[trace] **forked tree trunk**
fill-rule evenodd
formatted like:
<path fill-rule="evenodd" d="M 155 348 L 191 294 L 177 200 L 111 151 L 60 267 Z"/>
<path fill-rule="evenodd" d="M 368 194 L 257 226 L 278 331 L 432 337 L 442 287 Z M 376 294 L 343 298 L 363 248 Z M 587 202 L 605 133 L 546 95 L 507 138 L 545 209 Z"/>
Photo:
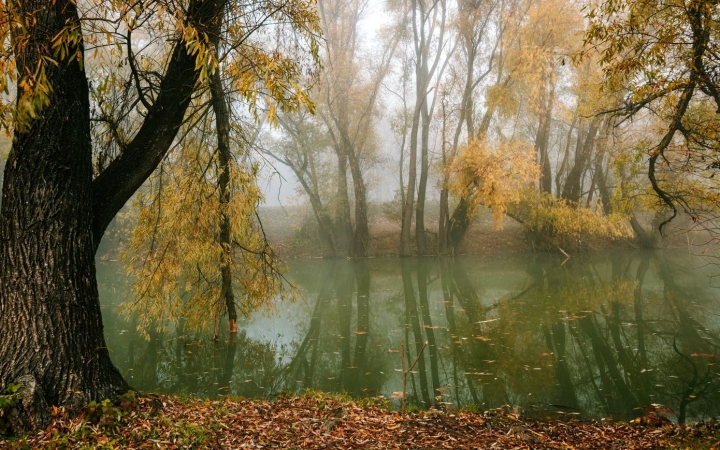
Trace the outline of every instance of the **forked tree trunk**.
<path fill-rule="evenodd" d="M 23 130 L 15 129 L 11 155 L 6 166 L 0 222 L 0 356 L 0 388 L 24 376 L 30 375 L 35 378 L 48 404 L 63 405 L 80 405 L 94 399 L 110 398 L 130 389 L 111 362 L 104 338 L 95 267 L 95 244 L 93 236 L 93 202 L 88 83 L 78 59 L 46 65 L 47 76 L 52 86 L 49 105 Z M 27 14 L 44 8 L 47 14 L 35 16 L 46 33 L 39 34 L 37 47 L 29 44 L 18 51 L 19 72 L 28 67 L 36 67 L 43 46 L 50 46 L 49 40 L 67 26 L 80 27 L 74 2 L 57 2 L 53 8 L 43 2 L 21 2 L 19 6 Z M 72 50 L 82 51 L 82 46 Z"/>
<path fill-rule="evenodd" d="M 94 257 L 97 246 L 107 226 L 118 211 L 154 170 L 167 152 L 182 122 L 197 80 L 196 59 L 181 42 L 176 44 L 155 98 L 136 136 L 121 155 L 93 181 L 88 82 L 83 67 L 83 40 L 65 40 L 67 55 L 64 59 L 55 54 L 51 40 L 55 37 L 80 33 L 80 24 L 75 1 L 32 1 L 7 3 L 11 16 L 33 24 L 22 27 L 13 27 L 13 52 L 17 61 L 20 87 L 34 73 L 41 58 L 54 58 L 44 63 L 47 80 L 52 89 L 47 103 L 39 114 L 14 131 L 12 151 L 6 166 L 0 220 L 0 391 L 21 377 L 38 388 L 33 411 L 25 405 L 19 408 L 23 420 L 15 431 L 41 427 L 50 416 L 39 409 L 48 404 L 78 407 L 90 401 L 112 398 L 130 388 L 112 363 L 104 340 Z M 221 14 L 225 0 L 192 0 L 187 8 L 188 20 L 201 30 Z"/>

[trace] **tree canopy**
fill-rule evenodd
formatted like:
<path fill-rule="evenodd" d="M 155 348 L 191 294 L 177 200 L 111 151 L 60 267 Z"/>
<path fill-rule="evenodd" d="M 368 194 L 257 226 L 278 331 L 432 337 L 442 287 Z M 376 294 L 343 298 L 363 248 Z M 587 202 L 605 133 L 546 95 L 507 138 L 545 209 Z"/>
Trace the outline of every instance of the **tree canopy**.
<path fill-rule="evenodd" d="M 676 216 L 678 207 L 695 216 L 718 201 L 713 192 L 714 172 L 720 165 L 718 158 L 718 141 L 720 102 L 720 57 L 718 51 L 720 43 L 720 14 L 717 1 L 645 0 L 609 0 L 601 3 L 587 13 L 590 23 L 585 35 L 585 55 L 597 52 L 603 73 L 603 88 L 608 94 L 620 96 L 620 103 L 607 111 L 623 122 L 631 118 L 650 120 L 657 127 L 655 136 L 644 143 L 645 150 L 649 156 L 648 175 L 652 188 L 673 213 L 664 223 Z"/>
<path fill-rule="evenodd" d="M 5 171 L 0 216 L 0 374 L 0 388 L 18 380 L 35 392 L 33 404 L 24 405 L 19 429 L 42 427 L 47 420 L 47 404 L 72 406 L 116 396 L 130 388 L 110 360 L 104 340 L 97 285 L 94 256 L 103 234 L 114 217 L 164 160 L 187 163 L 175 149 L 189 143 L 210 112 L 207 92 L 214 78 L 225 85 L 223 100 L 235 116 L 256 120 L 264 116 L 273 121 L 277 112 L 313 108 L 306 94 L 308 75 L 316 71 L 320 28 L 313 0 L 240 3 L 220 0 L 153 1 L 39 1 L 5 2 L 0 9 L 0 87 L 4 92 L 0 106 L 0 124 L 14 136 Z M 248 203 L 253 204 L 254 194 L 248 191 Z"/>

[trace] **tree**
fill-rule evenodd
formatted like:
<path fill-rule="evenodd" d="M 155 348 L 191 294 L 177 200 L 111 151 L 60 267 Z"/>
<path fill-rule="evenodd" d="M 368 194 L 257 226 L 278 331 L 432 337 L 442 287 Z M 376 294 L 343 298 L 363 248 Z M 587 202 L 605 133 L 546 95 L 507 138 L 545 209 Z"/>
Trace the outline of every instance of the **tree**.
<path fill-rule="evenodd" d="M 110 398 L 130 388 L 113 365 L 104 341 L 93 257 L 107 226 L 123 205 L 152 173 L 170 150 L 198 88 L 207 84 L 213 71 L 223 69 L 235 76 L 235 92 L 259 115 L 258 98 L 267 99 L 270 115 L 277 109 L 293 109 L 309 102 L 298 84 L 304 68 L 300 47 L 316 56 L 319 27 L 311 2 L 262 2 L 246 8 L 223 0 L 192 0 L 188 2 L 138 2 L 132 6 L 120 1 L 77 3 L 76 1 L 49 1 L 5 2 L 0 13 L 2 87 L 7 93 L 14 83 L 16 95 L 13 101 L 2 105 L 3 124 L 13 131 L 13 146 L 6 166 L 0 214 L 0 359 L 0 388 L 23 376 L 36 380 L 40 400 L 27 414 L 26 427 L 42 426 L 47 416 L 40 413 L 44 404 L 77 406 L 92 400 Z M 127 69 L 123 89 L 135 113 L 108 123 L 118 151 L 94 174 L 93 128 L 96 106 L 90 99 L 94 63 L 105 68 L 105 76 L 119 64 Z M 132 35 L 144 34 L 142 50 L 157 50 L 158 67 L 139 67 Z M 101 41 L 125 50 L 113 60 L 92 59 Z M 273 35 L 283 38 L 275 46 L 261 45 L 266 35 L 253 39 L 253 33 L 263 33 L 263 24 L 271 24 Z M 212 39 L 217 39 L 227 66 L 218 65 Z M 219 31 L 223 15 L 228 23 L 225 34 Z"/>
<path fill-rule="evenodd" d="M 128 269 L 134 280 L 135 299 L 125 305 L 126 313 L 138 313 L 138 328 L 145 333 L 153 324 L 161 328 L 171 321 L 176 328 L 201 329 L 213 326 L 215 340 L 219 334 L 219 316 L 227 314 L 230 333 L 237 333 L 238 307 L 245 316 L 284 291 L 278 261 L 267 241 L 256 208 L 263 198 L 257 183 L 257 167 L 249 161 L 250 149 L 255 143 L 241 117 L 232 117 L 227 89 L 218 69 L 210 76 L 208 89 L 196 102 L 208 106 L 214 114 L 205 116 L 194 125 L 182 127 L 183 137 L 172 158 L 166 158 L 150 186 L 150 195 L 138 195 L 139 220 L 133 229 L 128 255 L 130 260 Z"/>
<path fill-rule="evenodd" d="M 163 327 L 170 323 L 188 330 L 213 329 L 216 339 L 218 335 L 219 316 L 227 314 L 231 333 L 236 332 L 238 309 L 245 316 L 269 302 L 278 294 L 284 293 L 279 264 L 266 239 L 258 218 L 257 207 L 263 196 L 256 184 L 256 166 L 248 166 L 231 154 L 229 145 L 225 148 L 212 144 L 222 141 L 215 134 L 196 132 L 194 136 L 186 136 L 182 144 L 151 179 L 150 187 L 137 195 L 136 206 L 140 211 L 137 222 L 133 229 L 127 254 L 128 272 L 132 275 L 135 298 L 122 306 L 127 314 L 137 314 L 137 328 L 146 333 L 152 327 Z M 209 114 L 205 120 L 205 128 L 210 128 L 217 119 L 217 114 L 214 122 Z M 230 142 L 228 133 L 223 140 Z"/>
<path fill-rule="evenodd" d="M 718 1 L 642 0 L 634 1 L 618 0 L 601 3 L 587 14 L 590 22 L 585 35 L 585 49 L 581 57 L 597 51 L 603 71 L 605 91 L 623 96 L 621 105 L 609 111 L 621 125 L 630 118 L 650 118 L 662 124 L 662 131 L 656 139 L 645 146 L 648 159 L 647 173 L 652 187 L 663 203 L 672 210 L 672 215 L 659 226 L 660 230 L 682 209 L 695 217 L 711 203 L 718 204 L 713 191 L 715 170 L 720 166 L 717 150 L 717 138 L 720 127 L 720 93 L 718 48 L 720 35 Z M 677 176 L 695 185 L 692 189 L 678 189 Z"/>
<path fill-rule="evenodd" d="M 451 187 L 451 191 L 460 197 L 472 199 L 472 203 L 468 207 L 467 214 L 472 215 L 477 206 L 484 205 L 492 210 L 494 219 L 498 227 L 502 224 L 503 217 L 511 204 L 518 203 L 524 190 L 537 180 L 539 171 L 538 167 L 529 151 L 527 143 L 510 141 L 498 144 L 492 143 L 486 138 L 477 138 L 463 148 L 459 149 L 459 153 L 453 164 L 452 169 L 454 175 Z"/>
<path fill-rule="evenodd" d="M 457 232 L 459 228 L 465 229 L 469 224 L 469 218 L 467 214 L 468 199 L 461 197 L 458 201 L 454 213 L 450 215 L 450 201 L 449 197 L 450 173 L 449 167 L 457 154 L 461 141 L 461 135 L 465 129 L 466 137 L 465 142 L 471 141 L 477 136 L 486 136 L 497 102 L 490 102 L 478 126 L 476 126 L 477 104 L 475 100 L 479 84 L 496 68 L 498 60 L 502 59 L 501 42 L 510 22 L 506 16 L 506 12 L 517 8 L 519 2 L 513 1 L 508 4 L 501 2 L 488 2 L 482 3 L 467 1 L 458 1 L 459 14 L 456 26 L 458 35 L 460 51 L 456 52 L 457 64 L 451 65 L 449 85 L 456 85 L 460 92 L 456 93 L 452 91 L 442 93 L 442 129 L 441 166 L 443 170 L 440 197 L 440 207 L 438 233 L 438 252 L 442 254 L 448 251 L 452 252 L 459 243 L 450 239 L 450 235 L 465 234 Z M 447 124 L 451 110 L 446 112 L 446 104 L 459 94 L 455 111 L 455 129 L 452 135 L 452 140 L 448 142 Z M 501 70 L 497 70 L 499 79 L 504 76 Z M 495 34 L 487 31 L 492 28 L 497 28 Z M 488 55 L 484 55 L 483 50 L 486 46 Z M 477 67 L 481 63 L 487 67 Z"/>
<path fill-rule="evenodd" d="M 445 0 L 430 2 L 422 0 L 413 0 L 410 7 L 412 16 L 411 23 L 414 53 L 415 85 L 415 104 L 411 123 L 408 166 L 408 181 L 403 205 L 400 242 L 400 255 L 410 256 L 410 240 L 413 212 L 415 212 L 415 234 L 418 254 L 423 255 L 429 252 L 425 232 L 424 213 L 429 167 L 430 129 L 436 97 L 433 93 L 433 83 L 440 79 L 456 46 L 447 35 L 448 6 Z M 417 168 L 418 162 L 418 148 L 420 152 L 420 175 L 418 180 Z M 415 199 L 417 185 L 417 201 Z"/>
<path fill-rule="evenodd" d="M 340 228 L 331 215 L 332 196 L 327 194 L 332 188 L 333 177 L 320 176 L 330 170 L 331 163 L 327 155 L 330 144 L 330 138 L 325 128 L 316 117 L 308 113 L 279 115 L 278 121 L 284 134 L 283 138 L 276 140 L 270 140 L 270 145 L 264 146 L 263 151 L 274 159 L 290 168 L 296 177 L 301 187 L 303 194 L 307 196 L 316 219 L 318 226 L 318 236 L 325 245 L 329 256 L 334 257 L 341 255 L 343 251 L 343 246 L 338 235 L 343 236 L 345 228 Z"/>

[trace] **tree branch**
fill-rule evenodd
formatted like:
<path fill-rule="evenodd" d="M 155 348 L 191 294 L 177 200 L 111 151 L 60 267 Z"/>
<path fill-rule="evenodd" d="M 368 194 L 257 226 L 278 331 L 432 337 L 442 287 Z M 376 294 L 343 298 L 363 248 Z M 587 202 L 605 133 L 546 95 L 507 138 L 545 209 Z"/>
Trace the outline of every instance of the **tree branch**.
<path fill-rule="evenodd" d="M 188 52 L 185 41 L 180 40 L 175 44 L 170 61 L 161 82 L 156 100 L 149 108 L 143 124 L 134 138 L 122 155 L 111 163 L 93 182 L 94 197 L 93 201 L 94 221 L 93 230 L 95 245 L 97 247 L 105 230 L 116 214 L 151 174 L 166 155 L 182 124 L 199 76 L 196 66 L 196 56 Z M 188 10 L 188 21 L 199 30 L 212 35 L 215 24 L 223 12 L 227 0 L 192 0 Z"/>

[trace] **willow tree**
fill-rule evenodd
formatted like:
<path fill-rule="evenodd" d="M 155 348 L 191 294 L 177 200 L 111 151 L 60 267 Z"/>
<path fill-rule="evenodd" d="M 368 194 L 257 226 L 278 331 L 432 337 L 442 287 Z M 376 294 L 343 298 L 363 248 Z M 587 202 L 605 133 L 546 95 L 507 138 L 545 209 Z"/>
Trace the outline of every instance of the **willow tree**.
<path fill-rule="evenodd" d="M 131 4 L 119 1 L 36 1 L 4 2 L 0 12 L 0 87 L 15 98 L 1 103 L 2 123 L 12 131 L 13 143 L 5 171 L 0 214 L 0 354 L 0 388 L 22 378 L 27 388 L 35 384 L 37 403 L 24 407 L 24 428 L 41 426 L 48 416 L 40 414 L 45 404 L 75 406 L 89 401 L 112 397 L 130 388 L 110 360 L 105 343 L 98 294 L 94 256 L 106 228 L 117 213 L 166 156 L 187 116 L 195 92 L 219 69 L 237 76 L 233 85 L 239 96 L 252 104 L 259 98 L 268 99 L 270 111 L 297 108 L 307 100 L 298 84 L 305 52 L 316 56 L 319 28 L 312 1 L 280 2 L 269 0 L 247 5 L 222 0 L 142 1 Z M 123 114 L 119 116 L 100 115 L 103 103 L 117 101 L 116 95 L 122 96 Z M 123 81 L 99 96 L 95 88 L 120 70 L 125 70 Z M 96 137 L 103 136 L 114 145 L 104 146 Z M 221 17 L 228 21 L 224 33 L 220 32 Z M 100 156 L 93 149 L 112 149 Z M 218 62 L 216 48 L 220 48 L 223 60 Z"/>

